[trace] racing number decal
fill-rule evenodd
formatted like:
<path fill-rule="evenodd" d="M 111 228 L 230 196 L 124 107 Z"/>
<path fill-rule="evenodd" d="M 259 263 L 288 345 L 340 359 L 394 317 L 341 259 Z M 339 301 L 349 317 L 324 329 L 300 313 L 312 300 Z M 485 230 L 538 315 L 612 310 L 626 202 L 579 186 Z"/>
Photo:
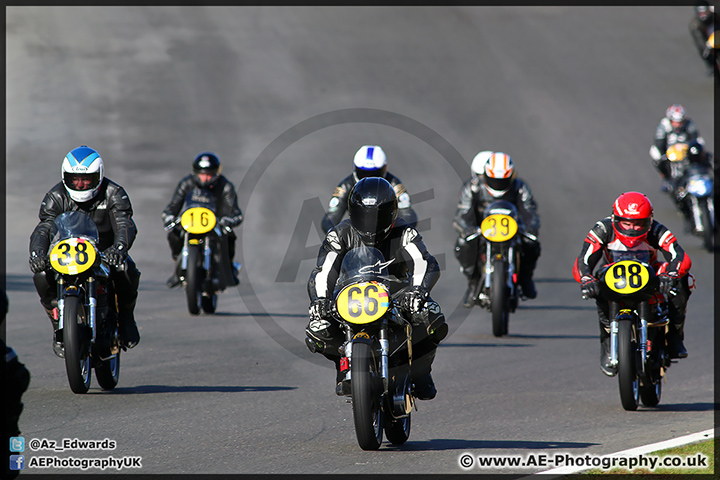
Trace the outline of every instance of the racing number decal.
<path fill-rule="evenodd" d="M 343 319 L 349 322 L 359 324 L 363 324 L 372 322 L 380 318 L 386 312 L 389 307 L 389 298 L 388 293 L 384 286 L 376 282 L 363 282 L 354 284 L 348 286 L 341 291 L 337 299 L 337 308 L 338 312 Z"/>
<path fill-rule="evenodd" d="M 618 262 L 608 269 L 605 275 L 605 282 L 610 289 L 622 294 L 629 294 L 637 292 L 647 285 L 650 277 L 647 267 L 637 262 L 626 260 Z"/>
<path fill-rule="evenodd" d="M 216 221 L 215 214 L 209 209 L 201 207 L 196 207 L 186 210 L 181 217 L 181 226 L 187 231 L 192 234 L 200 234 L 207 233 L 215 227 Z"/>
<path fill-rule="evenodd" d="M 497 242 L 505 241 L 510 239 L 517 233 L 517 223 L 514 218 L 506 215 L 497 214 L 493 214 L 484 219 L 481 224 L 481 231 L 483 236 L 489 240 Z"/>
<path fill-rule="evenodd" d="M 70 238 L 60 242 L 54 247 L 50 253 L 50 261 L 53 268 L 57 271 L 64 274 L 76 274 L 84 272 L 88 269 L 95 263 L 96 255 L 96 251 L 92 244 L 80 238 Z"/>

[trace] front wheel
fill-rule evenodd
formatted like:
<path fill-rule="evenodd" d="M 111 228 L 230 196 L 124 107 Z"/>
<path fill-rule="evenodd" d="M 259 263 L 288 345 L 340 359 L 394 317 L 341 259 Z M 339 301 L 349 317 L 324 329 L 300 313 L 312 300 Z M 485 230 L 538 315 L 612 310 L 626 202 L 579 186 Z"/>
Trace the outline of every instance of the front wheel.
<path fill-rule="evenodd" d="M 618 374 L 619 388 L 622 406 L 625 410 L 632 411 L 637 410 L 639 398 L 639 384 L 637 372 L 637 345 L 634 326 L 631 321 L 620 321 L 618 327 Z"/>
<path fill-rule="evenodd" d="M 64 298 L 63 321 L 63 336 L 66 370 L 70 387 L 74 393 L 86 393 L 89 389 L 91 378 L 91 365 L 84 321 L 85 317 L 85 311 L 80 298 L 76 296 L 69 296 Z"/>
<path fill-rule="evenodd" d="M 493 269 L 491 289 L 491 307 L 493 335 L 497 337 L 507 334 L 508 330 L 508 316 L 509 318 L 508 305 L 507 272 L 505 261 L 501 258 L 496 258 L 493 263 Z"/>
<path fill-rule="evenodd" d="M 202 284 L 203 279 L 202 270 L 200 266 L 201 250 L 197 245 L 188 245 L 187 269 L 185 277 L 186 285 L 185 284 L 188 309 L 190 314 L 197 315 L 201 312 Z"/>
<path fill-rule="evenodd" d="M 384 418 L 377 387 L 380 380 L 377 370 L 377 365 L 373 357 L 371 346 L 365 343 L 353 343 L 351 363 L 352 393 L 353 415 L 356 435 L 359 446 L 364 450 L 378 450 L 382 441 Z"/>

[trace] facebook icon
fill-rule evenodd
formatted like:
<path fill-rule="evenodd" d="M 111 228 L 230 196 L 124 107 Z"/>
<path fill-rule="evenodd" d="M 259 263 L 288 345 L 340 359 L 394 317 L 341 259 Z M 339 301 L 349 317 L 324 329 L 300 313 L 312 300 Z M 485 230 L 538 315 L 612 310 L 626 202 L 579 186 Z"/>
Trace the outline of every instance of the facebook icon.
<path fill-rule="evenodd" d="M 24 468 L 24 455 L 11 455 L 9 460 L 10 464 L 9 466 L 11 471 L 12 470 L 23 470 Z"/>

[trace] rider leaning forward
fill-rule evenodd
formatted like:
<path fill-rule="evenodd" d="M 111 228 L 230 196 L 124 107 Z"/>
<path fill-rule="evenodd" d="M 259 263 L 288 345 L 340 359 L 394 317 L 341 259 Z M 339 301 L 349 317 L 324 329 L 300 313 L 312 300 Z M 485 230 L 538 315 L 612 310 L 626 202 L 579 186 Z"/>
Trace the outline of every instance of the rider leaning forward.
<path fill-rule="evenodd" d="M 49 262 L 48 255 L 55 218 L 62 213 L 79 210 L 91 217 L 98 229 L 100 242 L 99 247 L 104 253 L 108 263 L 111 267 L 110 279 L 113 283 L 117 297 L 119 332 L 122 344 L 131 349 L 141 340 L 134 316 L 134 310 L 137 299 L 140 273 L 128 252 L 136 238 L 137 228 L 132 218 L 133 211 L 129 197 L 124 188 L 104 176 L 103 160 L 96 150 L 84 145 L 71 150 L 62 161 L 61 180 L 45 195 L 39 210 L 39 222 L 32 233 L 30 240 L 30 267 L 34 275 L 33 280 L 42 305 L 51 321 L 54 330 L 58 331 L 57 288 L 55 276 Z M 64 345 L 53 335 L 53 351 L 60 357 L 64 357 Z M 114 267 L 124 264 L 126 268 L 119 270 Z"/>
<path fill-rule="evenodd" d="M 652 267 L 657 273 L 659 280 L 658 291 L 668 297 L 669 320 L 667 341 L 670 358 L 686 358 L 688 353 L 683 343 L 686 308 L 694 283 L 689 281 L 693 276 L 688 273 L 692 262 L 669 229 L 653 219 L 653 208 L 651 202 L 644 194 L 637 192 L 626 192 L 619 196 L 613 204 L 611 215 L 598 221 L 589 232 L 585 239 L 580 253 L 573 266 L 573 276 L 581 285 L 581 289 L 585 295 L 596 300 L 600 332 L 601 350 L 600 363 L 601 369 L 607 376 L 614 376 L 618 369 L 610 364 L 610 337 L 609 302 L 599 296 L 600 290 L 599 280 L 593 274 L 595 269 L 612 261 L 611 251 L 647 253 Z M 657 251 L 662 252 L 665 262 L 659 261 Z"/>

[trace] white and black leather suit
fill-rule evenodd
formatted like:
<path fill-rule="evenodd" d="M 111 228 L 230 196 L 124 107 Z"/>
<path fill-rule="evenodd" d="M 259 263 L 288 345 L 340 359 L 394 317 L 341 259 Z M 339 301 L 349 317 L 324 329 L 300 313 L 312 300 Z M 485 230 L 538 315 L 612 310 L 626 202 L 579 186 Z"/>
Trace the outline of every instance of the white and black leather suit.
<path fill-rule="evenodd" d="M 480 270 L 477 266 L 478 254 L 481 243 L 481 235 L 468 242 L 464 239 L 482 223 L 484 210 L 492 202 L 498 200 L 505 200 L 515 205 L 521 218 L 520 232 L 532 235 L 535 240 L 523 234 L 521 248 L 521 266 L 520 277 L 531 276 L 541 252 L 540 244 L 537 239 L 540 226 L 540 220 L 537 210 L 537 205 L 529 187 L 523 180 L 515 178 L 507 191 L 503 196 L 496 198 L 488 193 L 481 176 L 474 176 L 464 183 L 460 191 L 459 200 L 453 223 L 453 227 L 459 235 L 455 247 L 455 254 L 462 268 L 462 272 L 470 279 L 479 277 Z"/>
<path fill-rule="evenodd" d="M 176 188 L 170 201 L 162 213 L 162 217 L 164 221 L 170 216 L 176 217 L 180 214 L 187 196 L 193 189 L 202 188 L 209 190 L 215 199 L 215 211 L 218 221 L 222 221 L 224 225 L 232 228 L 240 225 L 243 220 L 243 215 L 238 205 L 236 192 L 233 184 L 224 175 L 218 175 L 213 181 L 206 185 L 201 184 L 195 174 L 189 174 L 181 179 Z M 167 236 L 173 259 L 177 259 L 183 247 L 183 231 L 180 227 L 169 230 Z M 236 236 L 232 229 L 228 234 L 229 257 L 231 261 L 234 259 Z"/>
<path fill-rule="evenodd" d="M 663 178 L 671 181 L 675 181 L 682 176 L 684 170 L 675 168 L 670 164 L 675 163 L 669 161 L 666 156 L 667 148 L 678 143 L 683 143 L 688 144 L 695 140 L 704 145 L 704 140 L 699 134 L 699 132 L 695 124 L 691 119 L 687 118 L 683 121 L 683 125 L 677 130 L 673 128 L 669 118 L 663 117 L 656 128 L 654 142 L 650 150 L 650 154 L 653 164 Z"/>
<path fill-rule="evenodd" d="M 429 292 L 441 276 L 437 261 L 427 250 L 418 231 L 398 217 L 385 240 L 371 245 L 380 250 L 386 260 L 393 260 L 388 266 L 388 273 L 399 278 L 408 278 L 412 287 L 421 287 Z M 311 302 L 323 298 L 332 298 L 334 288 L 345 253 L 364 244 L 359 234 L 352 226 L 349 219 L 339 224 L 329 232 L 320 248 L 316 266 L 311 273 L 307 286 L 308 294 Z M 412 338 L 413 349 L 412 377 L 429 374 L 438 344 L 447 333 L 444 316 L 438 304 L 429 295 L 424 306 L 419 314 L 410 320 L 414 325 Z M 337 320 L 329 316 L 320 320 L 310 321 L 306 329 L 308 347 L 314 352 L 321 353 L 327 358 L 335 363 L 338 374 L 338 382 L 342 378 L 339 373 L 339 364 L 340 356 L 338 350 L 345 340 L 345 335 Z"/>
<path fill-rule="evenodd" d="M 62 182 L 55 185 L 45 196 L 40 207 L 39 214 L 40 221 L 31 234 L 29 247 L 31 255 L 46 256 L 51 243 L 55 218 L 62 213 L 72 211 L 81 211 L 90 216 L 96 225 L 99 233 L 99 248 L 102 252 L 111 247 L 118 247 L 127 252 L 132 246 L 137 234 L 137 228 L 133 218 L 133 209 L 128 195 L 123 187 L 105 177 L 96 195 L 90 201 L 78 203 L 71 198 Z M 137 298 L 140 274 L 133 259 L 128 254 L 125 269 L 119 272 L 112 266 L 110 278 L 113 282 L 117 296 L 119 318 L 121 326 L 126 319 L 134 321 L 134 309 Z M 57 287 L 52 269 L 36 273 L 33 278 L 42 304 L 48 310 L 52 310 L 51 302 L 56 299 Z"/>

